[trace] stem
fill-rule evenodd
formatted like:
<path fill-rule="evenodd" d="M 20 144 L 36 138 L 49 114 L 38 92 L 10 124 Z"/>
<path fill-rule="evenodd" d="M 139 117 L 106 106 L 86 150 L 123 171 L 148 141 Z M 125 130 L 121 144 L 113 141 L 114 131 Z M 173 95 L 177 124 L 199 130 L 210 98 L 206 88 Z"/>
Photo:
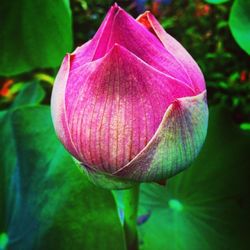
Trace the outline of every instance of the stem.
<path fill-rule="evenodd" d="M 137 212 L 138 208 L 139 192 L 139 185 L 135 185 L 134 187 L 125 191 L 123 199 L 124 205 L 124 228 L 127 250 L 137 250 L 139 249 L 138 244 L 137 221 Z"/>

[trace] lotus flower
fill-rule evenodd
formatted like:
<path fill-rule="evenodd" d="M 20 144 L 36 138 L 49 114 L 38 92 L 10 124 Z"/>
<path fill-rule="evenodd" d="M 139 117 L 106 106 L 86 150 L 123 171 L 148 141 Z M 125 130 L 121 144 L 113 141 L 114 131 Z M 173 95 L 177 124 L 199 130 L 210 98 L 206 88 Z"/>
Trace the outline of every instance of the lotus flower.
<path fill-rule="evenodd" d="M 184 48 L 172 37 L 167 34 L 152 14 L 146 12 L 136 20 L 115 4 L 111 8 L 93 39 L 79 47 L 71 54 L 67 54 L 64 59 L 55 81 L 51 100 L 53 122 L 57 135 L 65 147 L 75 158 L 96 184 L 109 188 L 125 188 L 137 182 L 153 182 L 168 178 L 185 169 L 198 155 L 206 136 L 208 117 L 205 82 L 202 74 L 197 64 Z"/>

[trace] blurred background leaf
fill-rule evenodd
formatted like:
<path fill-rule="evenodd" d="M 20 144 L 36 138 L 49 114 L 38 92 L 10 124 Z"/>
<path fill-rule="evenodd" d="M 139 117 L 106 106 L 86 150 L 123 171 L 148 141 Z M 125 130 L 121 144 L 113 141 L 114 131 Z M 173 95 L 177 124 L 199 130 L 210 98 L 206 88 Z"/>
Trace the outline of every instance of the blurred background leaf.
<path fill-rule="evenodd" d="M 205 2 L 212 4 L 220 4 L 230 1 L 228 0 L 205 0 Z"/>
<path fill-rule="evenodd" d="M 250 1 L 248 0 L 235 0 L 234 2 L 230 13 L 229 24 L 231 31 L 235 39 L 241 48 L 247 52 L 250 56 Z"/>
<path fill-rule="evenodd" d="M 187 170 L 169 180 L 165 188 L 156 184 L 144 184 L 141 186 L 140 209 L 140 215 L 150 215 L 147 221 L 138 226 L 140 234 L 142 250 L 160 250 L 164 247 L 169 250 L 185 250 L 189 249 L 196 250 L 218 250 L 229 249 L 246 250 L 250 249 L 249 227 L 250 219 L 249 208 L 250 210 L 250 185 L 249 180 L 250 176 L 249 163 L 250 133 L 244 132 L 234 125 L 227 110 L 219 107 L 210 109 L 210 120 L 207 140 L 201 153 L 190 169 Z"/>
<path fill-rule="evenodd" d="M 59 66 L 65 53 L 71 51 L 73 42 L 71 12 L 69 4 L 69 0 L 46 0 L 40 1 L 36 0 L 32 1 L 28 0 L 11 1 L 7 0 L 1 0 L 0 13 L 1 18 L 0 27 L 0 46 L 1 50 L 0 65 L 0 75 L 5 76 L 15 75 L 38 68 L 46 68 Z"/>

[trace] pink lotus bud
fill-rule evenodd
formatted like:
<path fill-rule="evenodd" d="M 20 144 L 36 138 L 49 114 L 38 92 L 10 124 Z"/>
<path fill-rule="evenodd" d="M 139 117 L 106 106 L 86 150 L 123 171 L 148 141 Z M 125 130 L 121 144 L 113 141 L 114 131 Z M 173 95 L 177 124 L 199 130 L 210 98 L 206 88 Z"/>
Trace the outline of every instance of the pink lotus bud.
<path fill-rule="evenodd" d="M 158 181 L 173 176 L 187 167 L 198 154 L 205 139 L 207 129 L 208 115 L 205 84 L 203 76 L 198 66 L 190 55 L 175 39 L 165 32 L 156 19 L 148 11 L 136 20 L 115 4 L 108 13 L 93 39 L 78 48 L 71 54 L 66 55 L 56 78 L 51 100 L 53 121 L 57 135 L 66 148 L 80 163 L 95 183 L 110 188 L 124 188 L 136 182 L 145 182 Z"/>

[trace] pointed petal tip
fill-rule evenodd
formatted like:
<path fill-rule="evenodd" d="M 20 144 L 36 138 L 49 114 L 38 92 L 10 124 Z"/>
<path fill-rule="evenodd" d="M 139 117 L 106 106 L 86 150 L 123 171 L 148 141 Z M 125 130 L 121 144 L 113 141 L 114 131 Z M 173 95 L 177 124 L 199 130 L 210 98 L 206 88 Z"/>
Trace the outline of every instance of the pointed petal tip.
<path fill-rule="evenodd" d="M 75 55 L 75 53 L 73 52 L 71 53 L 66 53 L 65 58 L 70 61 L 70 60 L 74 59 Z"/>
<path fill-rule="evenodd" d="M 72 64 L 76 55 L 75 56 L 75 52 L 71 52 L 73 53 L 66 53 L 65 57 L 63 58 L 62 65 L 65 64 L 63 65 L 67 65 L 63 67 L 65 67 L 65 70 L 70 71 L 72 68 Z"/>
<path fill-rule="evenodd" d="M 121 44 L 115 43 L 114 44 L 107 54 L 104 56 L 107 58 L 113 57 L 118 55 L 121 56 L 121 54 L 126 53 L 127 51 L 127 49 L 120 45 Z"/>
<path fill-rule="evenodd" d="M 121 10 L 125 11 L 115 2 L 111 7 L 112 10 L 116 13 Z"/>
<path fill-rule="evenodd" d="M 119 11 L 123 9 L 116 3 L 114 3 L 109 9 L 108 13 L 107 13 L 106 17 L 108 17 L 108 19 L 113 18 L 114 18 L 114 17 L 118 11 L 119 13 Z"/>
<path fill-rule="evenodd" d="M 111 49 L 112 53 L 115 53 L 125 50 L 125 48 L 117 43 L 114 43 L 113 47 Z"/>
<path fill-rule="evenodd" d="M 116 3 L 111 7 L 114 12 L 115 15 L 117 16 L 121 14 L 121 18 L 127 17 L 131 15 L 127 12 L 121 7 L 117 4 Z"/>
<path fill-rule="evenodd" d="M 119 8 L 119 5 L 115 2 L 112 6 L 112 8 Z"/>
<path fill-rule="evenodd" d="M 149 22 L 149 21 L 153 15 L 148 9 L 147 11 L 146 11 L 138 16 L 136 19 L 139 23 L 142 23 L 146 21 Z"/>
<path fill-rule="evenodd" d="M 116 61 L 119 57 L 119 60 L 126 60 L 126 59 L 128 55 L 129 57 L 130 53 L 126 48 L 121 45 L 117 43 L 114 43 L 113 45 L 104 56 L 96 60 L 95 61 L 95 62 L 99 62 L 103 64 L 104 62 L 104 64 L 114 60 Z"/>
<path fill-rule="evenodd" d="M 149 16 L 150 15 L 152 15 L 150 11 L 148 10 L 138 16 L 137 19 L 138 20 L 142 18 L 145 18 Z"/>
<path fill-rule="evenodd" d="M 146 29 L 147 29 L 159 39 L 154 29 L 152 22 L 155 18 L 153 14 L 149 11 L 145 11 L 143 14 L 139 15 L 136 19 L 137 22 L 146 27 Z"/>

